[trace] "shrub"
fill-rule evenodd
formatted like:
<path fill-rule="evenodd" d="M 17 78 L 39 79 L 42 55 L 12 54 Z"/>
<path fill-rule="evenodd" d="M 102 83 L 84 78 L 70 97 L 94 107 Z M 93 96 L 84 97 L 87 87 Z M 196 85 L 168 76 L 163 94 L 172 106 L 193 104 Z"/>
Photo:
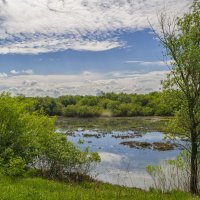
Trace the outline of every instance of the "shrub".
<path fill-rule="evenodd" d="M 82 166 L 82 170 L 89 164 L 99 161 L 99 159 L 94 158 L 92 153 L 87 152 L 83 152 L 76 148 L 71 142 L 67 141 L 66 136 L 56 133 L 55 132 L 55 118 L 50 118 L 39 112 L 31 112 L 30 107 L 34 104 L 30 100 L 19 98 L 12 98 L 9 96 L 4 94 L 0 96 L 0 159 L 0 165 L 4 172 L 6 174 L 10 176 L 23 176 L 28 170 L 36 168 L 41 171 L 41 174 L 50 178 L 54 178 L 65 179 L 69 177 L 71 173 L 75 173 L 77 170 L 77 166 Z"/>
<path fill-rule="evenodd" d="M 5 169 L 4 170 L 5 174 L 9 176 L 15 177 L 22 176 L 25 174 L 25 170 L 26 164 L 24 160 L 20 157 L 15 157 L 17 158 L 12 158 L 10 159 L 8 164 L 7 164 Z"/>

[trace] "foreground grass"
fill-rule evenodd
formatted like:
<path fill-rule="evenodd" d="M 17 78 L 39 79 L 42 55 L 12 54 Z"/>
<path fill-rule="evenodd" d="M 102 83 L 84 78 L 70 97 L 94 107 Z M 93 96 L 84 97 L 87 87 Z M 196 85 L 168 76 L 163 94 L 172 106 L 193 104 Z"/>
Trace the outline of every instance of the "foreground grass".
<path fill-rule="evenodd" d="M 154 191 L 150 192 L 146 192 L 139 190 L 135 189 L 131 189 L 123 187 L 108 185 L 110 184 L 93 183 L 85 182 L 87 183 L 73 184 L 67 184 L 46 180 L 39 178 L 26 178 L 14 180 L 4 176 L 0 175 L 0 200 L 94 200 L 110 200 L 114 199 L 123 200 L 158 200 L 178 200 L 182 199 L 185 200 L 200 199 L 197 197 L 193 197 L 187 193 L 178 192 L 174 192 L 167 194 L 163 194 Z"/>

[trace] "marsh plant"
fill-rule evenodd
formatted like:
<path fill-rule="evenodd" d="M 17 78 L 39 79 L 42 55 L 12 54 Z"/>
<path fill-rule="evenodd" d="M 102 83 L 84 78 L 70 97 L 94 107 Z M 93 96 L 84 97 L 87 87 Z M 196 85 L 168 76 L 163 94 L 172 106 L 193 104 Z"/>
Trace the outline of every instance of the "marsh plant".
<path fill-rule="evenodd" d="M 173 160 L 166 160 L 164 164 L 157 166 L 150 166 L 150 165 L 146 167 L 146 171 L 149 173 L 153 180 L 153 188 L 154 188 L 163 192 L 174 190 L 190 191 L 190 156 L 187 151 L 183 151 Z M 198 180 L 200 180 L 200 174 L 198 170 Z M 198 185 L 198 190 L 200 189 L 200 185 Z M 199 161 L 198 162 L 200 165 Z"/>

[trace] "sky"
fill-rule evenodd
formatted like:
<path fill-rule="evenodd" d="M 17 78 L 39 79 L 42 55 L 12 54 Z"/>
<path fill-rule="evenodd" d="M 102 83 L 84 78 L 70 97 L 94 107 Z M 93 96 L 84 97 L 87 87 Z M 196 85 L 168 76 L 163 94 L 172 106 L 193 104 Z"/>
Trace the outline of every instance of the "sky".
<path fill-rule="evenodd" d="M 147 93 L 153 91 L 158 91 L 162 89 L 160 82 L 165 78 L 168 72 L 168 68 L 163 61 L 163 52 L 164 50 L 150 28 L 150 23 L 159 34 L 158 16 L 162 12 L 166 12 L 168 16 L 181 16 L 189 10 L 192 0 L 33 0 L 0 0 L 0 92 L 7 91 L 14 95 L 21 94 L 28 96 L 51 96 L 56 97 L 68 94 L 77 95 L 97 95 L 103 92 Z"/>

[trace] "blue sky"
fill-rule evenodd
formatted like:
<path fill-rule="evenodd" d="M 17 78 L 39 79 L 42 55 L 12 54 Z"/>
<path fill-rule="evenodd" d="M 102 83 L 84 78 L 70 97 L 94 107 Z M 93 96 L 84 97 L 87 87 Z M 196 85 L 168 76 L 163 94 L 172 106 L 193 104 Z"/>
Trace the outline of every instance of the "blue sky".
<path fill-rule="evenodd" d="M 162 54 L 163 50 L 158 41 L 152 33 L 150 29 L 149 20 L 158 33 L 160 32 L 157 19 L 157 14 L 165 11 L 169 15 L 181 15 L 188 11 L 191 0 L 151 0 L 147 1 L 135 0 L 40 0 L 34 1 L 30 0 L 0 0 L 0 91 L 8 91 L 15 95 L 20 93 L 30 96 L 58 96 L 66 94 L 88 94 L 95 95 L 102 91 L 109 92 L 145 93 L 161 89 L 160 81 L 165 78 L 168 69 L 166 65 L 162 62 L 163 58 Z"/>
<path fill-rule="evenodd" d="M 39 54 L 35 55 L 19 54 L 14 54 L 0 55 L 0 62 L 1 70 L 8 74 L 12 70 L 20 71 L 29 69 L 33 69 L 34 73 L 39 74 L 61 74 L 78 73 L 86 71 L 97 72 L 129 71 L 134 71 L 145 72 L 157 70 L 166 70 L 167 68 L 161 64 L 154 63 L 148 65 L 144 65 L 139 62 L 132 63 L 131 61 L 158 62 L 163 60 L 162 53 L 163 50 L 158 41 L 154 39 L 153 35 L 148 32 L 150 32 L 147 28 L 146 30 L 134 32 L 129 31 L 125 31 L 117 34 L 120 39 L 125 42 L 125 46 L 104 51 L 92 52 L 94 51 L 85 51 L 67 50 L 59 52 L 47 53 Z"/>

